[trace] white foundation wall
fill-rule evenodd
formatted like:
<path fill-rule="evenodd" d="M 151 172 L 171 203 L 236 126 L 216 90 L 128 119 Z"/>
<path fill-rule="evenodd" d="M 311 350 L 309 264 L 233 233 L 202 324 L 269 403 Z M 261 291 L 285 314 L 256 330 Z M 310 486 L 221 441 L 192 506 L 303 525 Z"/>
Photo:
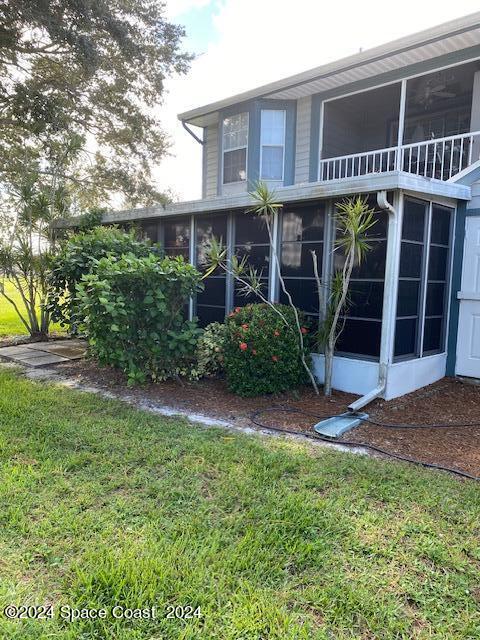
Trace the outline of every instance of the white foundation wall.
<path fill-rule="evenodd" d="M 387 382 L 385 392 L 382 397 L 387 400 L 402 396 L 433 383 L 444 377 L 446 372 L 446 354 L 438 354 L 422 358 L 391 364 L 387 370 Z M 333 364 L 332 387 L 337 390 L 360 395 L 365 395 L 377 387 L 379 382 L 379 364 L 375 362 L 335 356 Z M 321 385 L 324 381 L 324 356 L 320 354 L 312 354 L 313 368 L 315 376 Z"/>
<path fill-rule="evenodd" d="M 437 354 L 413 360 L 395 363 L 389 366 L 387 376 L 387 385 L 384 397 L 388 400 L 407 394 L 433 383 L 445 377 L 447 354 Z"/>
<path fill-rule="evenodd" d="M 337 390 L 356 394 L 363 395 L 369 392 L 378 385 L 379 369 L 379 363 L 350 358 L 335 356 L 333 364 L 332 383 L 333 388 Z M 313 368 L 314 373 L 319 383 L 323 384 L 324 380 L 324 356 L 320 354 L 312 354 Z"/>

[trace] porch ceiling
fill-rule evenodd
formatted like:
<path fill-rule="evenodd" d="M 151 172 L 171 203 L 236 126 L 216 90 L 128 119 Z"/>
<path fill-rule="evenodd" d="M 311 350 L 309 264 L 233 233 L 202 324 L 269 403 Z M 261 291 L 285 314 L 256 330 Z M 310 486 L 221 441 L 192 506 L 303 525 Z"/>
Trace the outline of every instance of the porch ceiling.
<path fill-rule="evenodd" d="M 258 98 L 293 99 L 324 92 L 410 65 L 480 45 L 480 11 L 435 27 L 360 53 L 260 87 L 214 103 L 179 114 L 179 119 L 197 126 L 206 126 L 218 120 L 218 110 L 249 100 Z"/>
<path fill-rule="evenodd" d="M 469 186 L 426 178 L 405 172 L 390 172 L 381 174 L 371 174 L 352 178 L 294 185 L 277 189 L 278 200 L 283 203 L 309 201 L 384 190 L 403 190 L 416 193 L 420 198 L 433 196 L 458 200 L 471 200 L 471 190 Z M 173 203 L 169 205 L 109 212 L 102 217 L 103 223 L 116 223 L 176 216 L 228 211 L 252 206 L 253 201 L 249 194 L 246 192 L 239 195 Z M 60 228 L 75 226 L 75 218 L 56 221 L 55 227 Z"/>

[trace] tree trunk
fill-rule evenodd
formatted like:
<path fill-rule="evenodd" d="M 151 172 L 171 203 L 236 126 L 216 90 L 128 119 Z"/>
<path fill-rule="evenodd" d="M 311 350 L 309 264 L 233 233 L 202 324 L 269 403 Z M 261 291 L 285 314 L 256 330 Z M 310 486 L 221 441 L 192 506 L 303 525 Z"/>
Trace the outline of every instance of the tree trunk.
<path fill-rule="evenodd" d="M 327 346 L 325 352 L 325 375 L 324 396 L 331 396 L 332 392 L 332 383 L 333 361 L 335 346 L 338 338 L 337 327 L 340 314 L 345 304 L 348 292 L 351 276 L 353 270 L 355 259 L 354 247 L 348 251 L 343 271 L 343 275 L 342 294 L 335 310 L 327 342 Z M 328 364 L 328 379 L 327 376 L 327 362 Z"/>
<path fill-rule="evenodd" d="M 332 384 L 333 362 L 333 350 L 328 342 L 325 347 L 324 353 L 325 355 L 324 394 L 326 397 L 330 397 L 332 394 Z"/>

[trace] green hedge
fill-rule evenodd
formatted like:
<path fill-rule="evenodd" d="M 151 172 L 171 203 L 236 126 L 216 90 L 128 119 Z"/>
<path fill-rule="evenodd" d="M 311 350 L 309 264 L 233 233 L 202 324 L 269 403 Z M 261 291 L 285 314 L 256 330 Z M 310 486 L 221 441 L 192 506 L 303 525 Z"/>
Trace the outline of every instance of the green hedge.
<path fill-rule="evenodd" d="M 194 358 L 197 341 L 201 330 L 197 328 L 196 323 L 186 320 L 185 307 L 190 296 L 201 288 L 199 272 L 181 258 L 160 258 L 152 254 L 142 257 L 127 254 L 119 258 L 112 256 L 99 260 L 95 272 L 84 276 L 77 288 L 82 325 L 88 337 L 91 349 L 100 361 L 120 369 L 127 374 L 129 383 L 142 382 L 148 379 L 156 381 L 189 374 Z"/>
<path fill-rule="evenodd" d="M 228 386 L 232 391 L 241 396 L 253 396 L 283 391 L 304 384 L 307 380 L 307 375 L 301 361 L 300 342 L 293 309 L 289 306 L 275 305 L 275 309 L 265 304 L 252 304 L 235 310 L 227 319 L 227 337 L 225 345 L 224 363 Z M 305 338 L 305 354 L 309 352 L 309 330 L 303 314 L 299 313 Z M 287 327 L 278 312 L 287 320 Z"/>
<path fill-rule="evenodd" d="M 75 331 L 77 320 L 76 315 L 77 311 L 76 288 L 83 276 L 89 273 L 96 268 L 98 261 L 105 257 L 112 256 L 119 257 L 128 253 L 138 256 L 146 256 L 152 253 L 160 255 L 160 247 L 153 245 L 147 240 L 142 240 L 137 237 L 134 230 L 126 232 L 116 227 L 99 226 L 87 231 L 73 234 L 62 244 L 58 253 L 53 259 L 49 279 L 49 297 L 48 308 L 54 321 L 58 322 L 63 326 Z"/>

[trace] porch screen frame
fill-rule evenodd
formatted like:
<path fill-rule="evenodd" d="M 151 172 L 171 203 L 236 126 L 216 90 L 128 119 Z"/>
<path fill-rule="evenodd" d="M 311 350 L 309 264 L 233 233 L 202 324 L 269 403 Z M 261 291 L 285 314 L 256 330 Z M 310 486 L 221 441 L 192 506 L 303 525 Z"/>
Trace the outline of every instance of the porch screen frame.
<path fill-rule="evenodd" d="M 397 322 L 403 318 L 398 316 L 398 291 L 397 294 L 397 308 L 395 320 L 393 346 L 393 363 L 419 359 L 435 355 L 445 354 L 447 350 L 447 339 L 450 316 L 450 299 L 452 284 L 453 256 L 453 247 L 457 208 L 453 205 L 436 199 L 428 200 L 405 193 L 404 202 L 411 201 L 421 204 L 425 209 L 425 215 L 422 244 L 423 250 L 421 269 L 419 284 L 420 288 L 414 352 L 405 354 L 395 355 L 395 342 L 397 334 Z M 432 222 L 433 210 L 437 207 L 449 210 L 449 218 L 448 245 L 432 242 Z M 447 249 L 445 268 L 445 280 L 438 281 L 429 278 L 431 246 Z M 428 285 L 437 283 L 444 284 L 445 288 L 443 299 L 443 314 L 427 314 L 427 305 Z M 426 319 L 440 318 L 442 323 L 439 348 L 426 350 L 424 346 Z M 405 203 L 402 224 L 402 242 L 420 244 L 420 241 L 403 240 L 403 226 L 405 222 Z M 398 284 L 402 279 L 399 274 Z M 399 258 L 401 261 L 401 247 Z M 407 319 L 407 315 L 402 317 Z"/>

